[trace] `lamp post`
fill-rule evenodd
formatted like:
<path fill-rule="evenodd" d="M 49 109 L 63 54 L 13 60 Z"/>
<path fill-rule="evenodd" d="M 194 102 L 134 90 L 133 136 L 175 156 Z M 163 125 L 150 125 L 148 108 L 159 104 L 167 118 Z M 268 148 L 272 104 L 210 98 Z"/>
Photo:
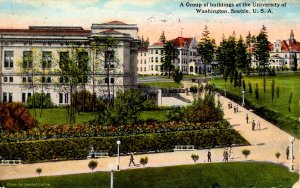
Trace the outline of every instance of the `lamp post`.
<path fill-rule="evenodd" d="M 114 180 L 113 173 L 113 169 L 111 169 L 111 177 L 110 188 L 113 188 L 113 180 L 114 182 L 113 178 Z"/>
<path fill-rule="evenodd" d="M 120 139 L 119 141 L 118 139 L 116 143 L 117 143 L 117 152 L 118 156 L 117 161 L 117 169 L 119 172 L 120 168 L 120 156 L 119 147 L 121 143 Z"/>
<path fill-rule="evenodd" d="M 245 95 L 245 91 L 243 89 L 242 91 L 242 106 L 246 105 L 245 104 L 244 99 Z"/>
<path fill-rule="evenodd" d="M 295 140 L 294 136 L 293 138 L 292 136 L 290 139 L 290 152 L 289 153 L 291 154 L 290 159 L 290 171 L 292 171 L 293 173 L 294 169 L 294 157 L 293 148 L 293 144 Z"/>

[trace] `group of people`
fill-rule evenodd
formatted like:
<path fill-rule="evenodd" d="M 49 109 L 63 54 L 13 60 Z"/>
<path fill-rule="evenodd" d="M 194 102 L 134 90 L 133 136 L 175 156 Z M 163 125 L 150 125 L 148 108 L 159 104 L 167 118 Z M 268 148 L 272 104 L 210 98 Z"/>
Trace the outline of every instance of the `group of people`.
<path fill-rule="evenodd" d="M 223 162 L 228 162 L 229 158 L 232 159 L 233 159 L 233 151 L 231 146 L 229 149 L 227 148 L 224 149 L 223 156 Z"/>
<path fill-rule="evenodd" d="M 259 132 L 261 129 L 261 124 L 259 120 L 255 121 L 254 119 L 252 122 L 252 131 L 258 130 Z"/>
<path fill-rule="evenodd" d="M 238 105 L 234 106 L 233 106 L 232 102 L 229 102 L 228 105 L 228 109 L 234 108 L 234 113 L 238 113 L 239 112 Z"/>

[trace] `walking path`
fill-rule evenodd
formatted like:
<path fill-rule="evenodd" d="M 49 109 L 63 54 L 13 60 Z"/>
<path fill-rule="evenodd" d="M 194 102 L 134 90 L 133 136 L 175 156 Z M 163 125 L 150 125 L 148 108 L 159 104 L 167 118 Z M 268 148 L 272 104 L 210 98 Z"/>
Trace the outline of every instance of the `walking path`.
<path fill-rule="evenodd" d="M 228 109 L 227 105 L 230 100 L 220 96 L 220 100 L 223 105 L 225 117 L 233 127 L 236 130 L 247 140 L 251 143 L 251 146 L 235 147 L 233 149 L 233 158 L 228 161 L 245 161 L 245 159 L 241 152 L 244 149 L 249 149 L 252 153 L 248 156 L 248 160 L 276 162 L 275 152 L 280 152 L 281 155 L 278 162 L 286 166 L 289 166 L 289 162 L 286 158 L 286 148 L 289 144 L 289 140 L 291 136 L 270 123 L 251 112 L 239 106 L 239 112 L 234 114 L 233 109 Z M 0 180 L 7 179 L 12 179 L 34 177 L 39 176 L 36 172 L 37 167 L 42 169 L 41 176 L 60 175 L 66 174 L 87 173 L 92 172 L 88 167 L 88 163 L 90 160 L 75 160 L 73 161 L 47 162 L 43 163 L 27 164 L 12 166 L 0 166 Z M 207 150 L 196 150 L 194 151 L 180 151 L 164 153 L 145 154 L 149 157 L 149 161 L 146 167 L 174 166 L 175 165 L 190 164 L 194 163 L 190 157 L 192 153 L 198 154 L 200 158 L 197 163 L 203 163 L 207 162 Z M 110 157 L 106 158 L 96 159 L 99 163 L 97 168 L 93 171 L 110 171 L 113 167 L 114 169 L 117 162 L 117 157 Z M 212 156 L 212 162 L 222 162 L 224 148 L 215 148 L 211 150 Z M 261 121 L 262 131 L 251 131 L 251 124 L 246 124 L 246 114 L 248 114 L 250 123 L 253 119 Z M 295 168 L 299 173 L 299 139 L 295 139 L 294 145 Z M 137 168 L 143 168 L 141 167 L 128 167 L 130 156 L 120 156 L 120 169 Z M 134 155 L 135 161 L 138 164 L 140 157 L 146 155 Z M 192 99 L 192 95 L 188 95 L 187 98 Z"/>

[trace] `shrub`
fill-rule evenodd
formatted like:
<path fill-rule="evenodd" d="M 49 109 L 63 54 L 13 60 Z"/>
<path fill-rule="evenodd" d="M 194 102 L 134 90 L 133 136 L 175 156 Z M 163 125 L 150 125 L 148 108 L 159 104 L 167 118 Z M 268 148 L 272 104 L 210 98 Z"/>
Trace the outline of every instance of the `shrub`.
<path fill-rule="evenodd" d="M 105 104 L 103 100 L 101 99 L 97 99 L 97 97 L 92 95 L 89 91 L 83 90 L 78 92 L 77 92 L 73 94 L 73 96 L 76 102 L 76 110 L 79 112 L 92 112 L 93 110 L 98 111 L 103 111 L 105 107 Z"/>
<path fill-rule="evenodd" d="M 278 152 L 276 153 L 275 154 L 275 155 L 277 159 L 277 164 L 278 162 L 278 160 L 281 154 Z"/>
<path fill-rule="evenodd" d="M 42 172 L 42 169 L 41 168 L 37 168 L 36 171 L 36 172 L 39 176 Z"/>
<path fill-rule="evenodd" d="M 199 159 L 199 155 L 195 154 L 192 154 L 191 157 L 194 162 L 194 163 Z"/>
<path fill-rule="evenodd" d="M 48 95 L 44 93 L 35 93 L 30 97 L 28 98 L 27 103 L 27 107 L 32 108 L 34 107 L 39 108 L 53 108 L 54 106 L 53 101 L 52 103 L 50 95 Z"/>
<path fill-rule="evenodd" d="M 140 160 L 140 165 L 141 163 L 144 167 L 148 162 L 148 157 L 147 156 L 145 157 L 141 157 Z"/>
<path fill-rule="evenodd" d="M 88 165 L 88 166 L 92 171 L 93 173 L 93 170 L 97 167 L 98 163 L 97 161 L 93 160 L 89 162 Z"/>
<path fill-rule="evenodd" d="M 242 153 L 245 157 L 247 161 L 248 154 L 249 156 L 250 154 L 250 150 L 246 149 L 244 149 L 243 151 L 242 149 Z"/>
<path fill-rule="evenodd" d="M 28 130 L 36 126 L 37 122 L 35 118 L 31 116 L 29 110 L 24 107 L 21 103 L 0 103 L 0 125 L 2 125 L 2 129 L 11 132 L 15 132 L 21 130 Z"/>
<path fill-rule="evenodd" d="M 86 159 L 91 145 L 93 145 L 96 150 L 107 150 L 110 156 L 117 152 L 116 142 L 119 138 L 122 144 L 120 148 L 121 155 L 131 152 L 144 153 L 151 151 L 159 152 L 166 151 L 172 151 L 175 147 L 175 145 L 194 145 L 196 149 L 205 148 L 211 148 L 217 146 L 228 146 L 232 144 L 243 145 L 248 144 L 234 129 L 217 129 L 213 128 L 207 130 L 185 131 L 169 132 L 165 133 L 143 134 L 126 136 L 110 137 L 98 137 L 80 138 L 58 139 L 53 139 L 33 141 L 13 142 L 0 142 L 0 152 L 3 158 L 9 158 L 13 156 L 16 158 L 20 158 L 25 162 L 29 163 L 42 161 L 57 160 Z"/>

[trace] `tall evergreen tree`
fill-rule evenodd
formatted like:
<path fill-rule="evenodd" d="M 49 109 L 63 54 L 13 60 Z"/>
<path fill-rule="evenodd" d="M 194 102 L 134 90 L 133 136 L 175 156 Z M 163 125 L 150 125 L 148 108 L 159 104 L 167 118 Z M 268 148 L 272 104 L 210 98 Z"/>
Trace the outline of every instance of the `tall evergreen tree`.
<path fill-rule="evenodd" d="M 174 64 L 176 59 L 178 58 L 179 52 L 177 48 L 175 46 L 171 41 L 169 41 L 165 43 L 163 53 L 163 57 L 162 70 L 169 73 L 168 74 L 169 78 L 170 78 L 171 73 L 174 69 Z"/>
<path fill-rule="evenodd" d="M 203 62 L 204 66 L 204 71 L 205 77 L 207 74 L 207 65 L 211 64 L 212 60 L 213 62 L 216 45 L 215 44 L 215 40 L 210 38 L 209 36 L 210 32 L 209 33 L 208 28 L 206 25 L 202 33 L 202 37 L 198 45 L 197 51 L 201 58 Z"/>
<path fill-rule="evenodd" d="M 236 48 L 236 65 L 238 69 L 244 72 L 248 71 L 247 70 L 247 60 L 246 45 L 242 37 L 241 35 L 237 43 Z"/>
<path fill-rule="evenodd" d="M 270 58 L 269 49 L 269 43 L 267 34 L 267 30 L 264 24 L 259 34 L 256 38 L 255 49 L 255 56 L 257 60 L 258 60 L 260 73 L 263 72 L 264 77 L 265 75 L 265 73 L 268 68 L 269 64 L 269 56 Z"/>

